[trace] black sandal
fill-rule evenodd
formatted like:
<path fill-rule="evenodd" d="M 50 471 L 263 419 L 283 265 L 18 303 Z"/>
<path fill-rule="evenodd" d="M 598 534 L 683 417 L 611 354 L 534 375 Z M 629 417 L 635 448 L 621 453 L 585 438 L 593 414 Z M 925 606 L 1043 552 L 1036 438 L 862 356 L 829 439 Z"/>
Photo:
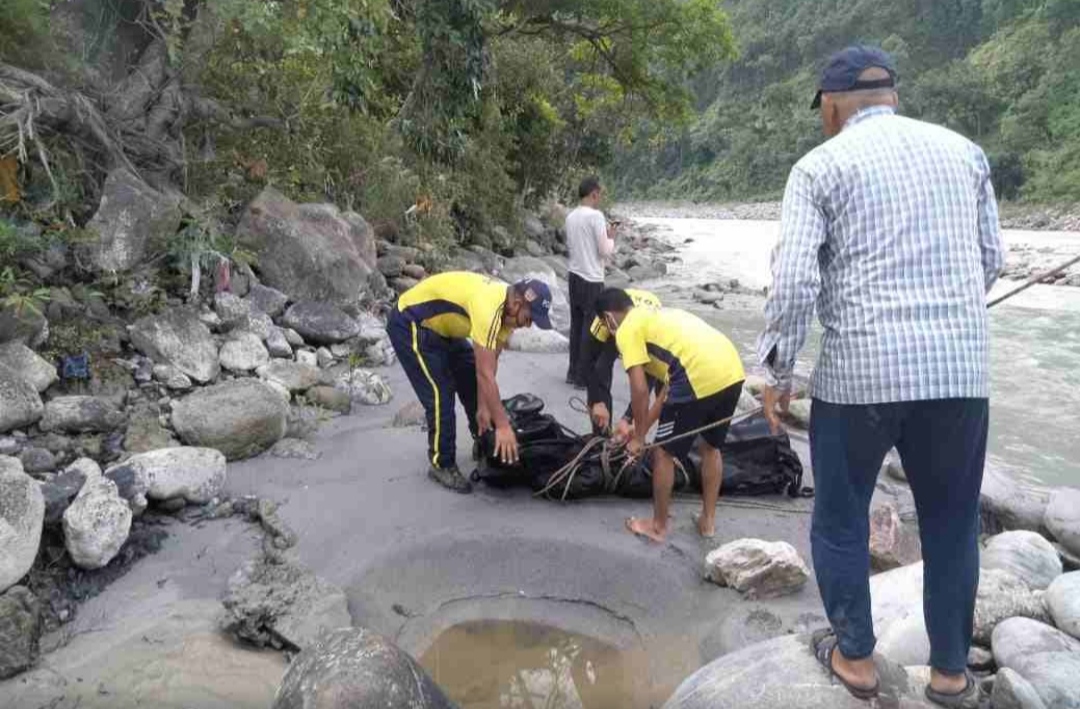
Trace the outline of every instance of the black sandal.
<path fill-rule="evenodd" d="M 873 687 L 869 688 L 860 687 L 850 683 L 837 673 L 832 664 L 832 656 L 838 645 L 838 639 L 833 630 L 829 629 L 824 629 L 815 632 L 811 639 L 811 648 L 818 661 L 829 673 L 831 677 L 837 680 L 856 698 L 862 700 L 868 700 L 878 697 L 880 690 L 880 681 L 876 681 Z"/>
<path fill-rule="evenodd" d="M 970 671 L 965 670 L 966 685 L 964 689 L 957 693 L 945 693 L 935 690 L 928 684 L 925 690 L 925 695 L 928 700 L 936 704 L 953 709 L 974 709 L 978 706 L 979 694 L 978 685 Z"/>

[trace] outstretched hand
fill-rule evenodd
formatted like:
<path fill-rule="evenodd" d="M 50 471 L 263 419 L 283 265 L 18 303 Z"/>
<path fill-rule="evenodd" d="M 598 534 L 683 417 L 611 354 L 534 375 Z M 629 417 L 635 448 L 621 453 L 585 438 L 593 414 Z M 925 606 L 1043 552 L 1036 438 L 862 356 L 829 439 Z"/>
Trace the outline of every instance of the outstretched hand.
<path fill-rule="evenodd" d="M 591 415 L 593 424 L 602 431 L 607 431 L 611 420 L 610 412 L 604 402 L 596 402 L 591 409 Z"/>
<path fill-rule="evenodd" d="M 495 437 L 495 455 L 503 464 L 510 465 L 517 465 L 519 457 L 518 442 L 513 428 L 509 425 L 504 425 L 496 428 Z"/>
<path fill-rule="evenodd" d="M 773 436 L 779 434 L 782 428 L 780 417 L 780 413 L 787 414 L 789 410 L 790 400 L 790 392 L 782 392 L 774 387 L 765 387 L 763 391 L 763 398 L 764 414 L 770 426 Z"/>

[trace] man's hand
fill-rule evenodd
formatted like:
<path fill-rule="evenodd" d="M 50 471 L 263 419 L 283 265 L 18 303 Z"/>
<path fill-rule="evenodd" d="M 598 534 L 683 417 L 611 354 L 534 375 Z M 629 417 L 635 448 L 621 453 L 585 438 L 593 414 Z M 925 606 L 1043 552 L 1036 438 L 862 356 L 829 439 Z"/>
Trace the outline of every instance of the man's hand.
<path fill-rule="evenodd" d="M 617 443 L 623 443 L 629 440 L 633 433 L 633 426 L 632 422 L 622 417 L 616 425 L 613 435 L 613 440 Z"/>
<path fill-rule="evenodd" d="M 596 402 L 591 409 L 591 415 L 593 424 L 602 431 L 606 431 L 610 425 L 611 419 L 610 412 L 604 402 Z"/>
<path fill-rule="evenodd" d="M 496 428 L 495 435 L 495 455 L 501 462 L 508 465 L 517 464 L 518 460 L 518 444 L 514 430 L 510 425 L 504 425 Z"/>
<path fill-rule="evenodd" d="M 636 436 L 632 436 L 628 442 L 626 448 L 627 452 L 630 457 L 635 459 L 640 457 L 644 448 L 644 441 L 640 438 Z"/>
<path fill-rule="evenodd" d="M 779 434 L 781 430 L 781 425 L 779 413 L 787 414 L 789 409 L 790 399 L 790 391 L 781 392 L 777 389 L 773 387 L 765 387 L 763 391 L 763 399 L 764 413 L 773 435 Z"/>
<path fill-rule="evenodd" d="M 477 413 L 477 424 L 480 436 L 492 428 L 492 416 L 490 411 L 486 405 L 481 404 L 478 408 Z"/>

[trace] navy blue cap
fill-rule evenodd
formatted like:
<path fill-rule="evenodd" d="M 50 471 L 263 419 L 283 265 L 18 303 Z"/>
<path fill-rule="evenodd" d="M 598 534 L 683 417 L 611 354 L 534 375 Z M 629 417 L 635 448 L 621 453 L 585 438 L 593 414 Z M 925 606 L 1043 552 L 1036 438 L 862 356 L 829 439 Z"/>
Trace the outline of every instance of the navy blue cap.
<path fill-rule="evenodd" d="M 863 45 L 855 45 L 836 53 L 830 58 L 821 75 L 818 91 L 811 106 L 812 110 L 820 107 L 822 94 L 895 87 L 897 76 L 893 60 L 888 54 L 879 48 Z M 858 77 L 866 70 L 874 67 L 885 69 L 889 74 L 889 78 L 870 81 L 859 81 Z"/>
<path fill-rule="evenodd" d="M 552 294 L 547 284 L 537 279 L 528 279 L 518 282 L 515 286 L 529 304 L 532 322 L 541 329 L 548 330 L 554 329 L 549 316 L 552 303 Z"/>

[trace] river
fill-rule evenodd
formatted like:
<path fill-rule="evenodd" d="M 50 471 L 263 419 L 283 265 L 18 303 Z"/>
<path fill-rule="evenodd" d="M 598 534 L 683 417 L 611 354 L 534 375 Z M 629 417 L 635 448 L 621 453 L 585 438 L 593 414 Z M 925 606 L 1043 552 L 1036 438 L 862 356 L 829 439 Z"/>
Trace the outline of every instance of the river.
<path fill-rule="evenodd" d="M 991 310 L 991 363 L 992 385 L 989 465 L 1032 482 L 1080 487 L 1080 288 L 1037 286 Z M 660 234 L 679 247 L 680 263 L 673 264 L 664 283 L 686 288 L 705 283 L 737 279 L 745 286 L 762 289 L 770 283 L 769 256 L 778 236 L 778 222 L 668 218 L 637 218 L 638 223 L 660 226 Z M 752 362 L 754 342 L 760 330 L 762 298 L 729 298 L 723 308 L 693 307 L 737 342 L 747 360 Z M 1047 255 L 1060 253 L 1062 261 L 1080 252 L 1080 233 L 1005 231 L 1008 246 L 1032 246 Z M 799 371 L 808 375 L 816 357 L 821 328 L 817 328 L 800 357 Z M 998 282 L 991 295 L 1001 294 L 1019 285 L 1014 281 Z M 689 305 L 688 298 L 678 304 Z"/>

